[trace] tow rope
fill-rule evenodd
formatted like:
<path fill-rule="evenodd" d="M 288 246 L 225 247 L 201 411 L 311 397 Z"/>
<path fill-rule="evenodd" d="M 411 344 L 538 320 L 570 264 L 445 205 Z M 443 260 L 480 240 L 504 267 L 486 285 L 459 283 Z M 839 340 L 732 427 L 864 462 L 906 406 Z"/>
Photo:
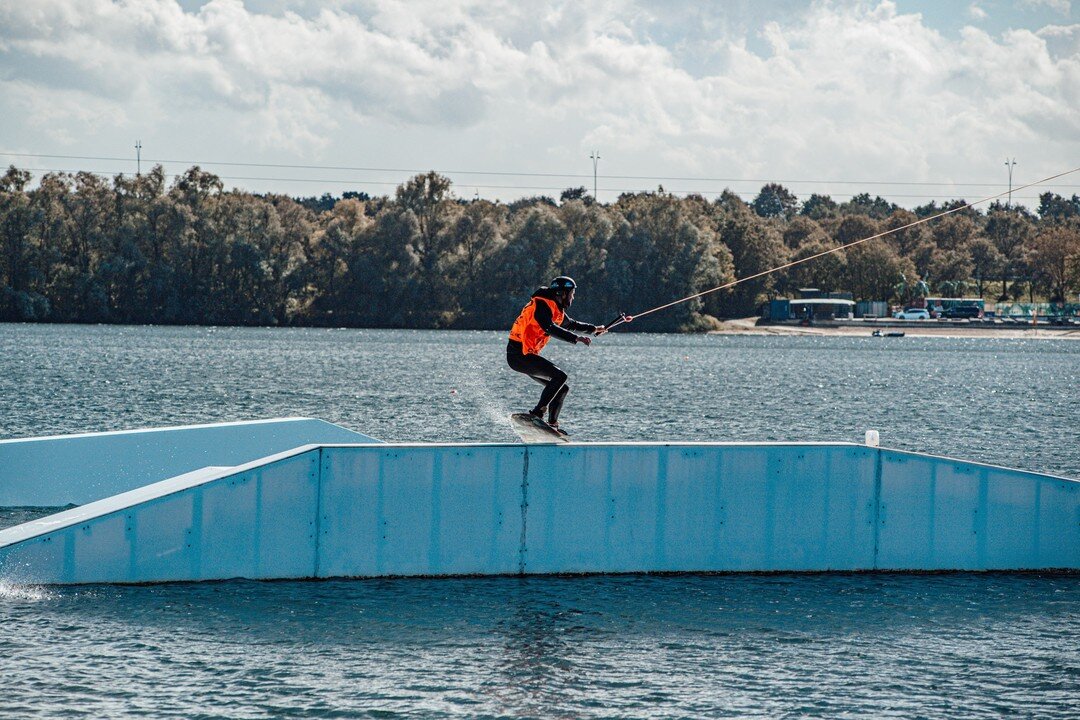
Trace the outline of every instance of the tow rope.
<path fill-rule="evenodd" d="M 741 283 L 768 275 L 857 245 L 917 226 L 1004 196 L 1016 192 L 1048 182 L 1080 171 L 1080 166 L 1073 169 L 1050 176 L 1034 182 L 973 201 L 919 220 L 836 247 L 831 249 L 729 282 L 650 309 L 633 314 L 620 313 L 618 318 L 605 326 L 605 333 L 624 323 L 715 292 L 733 287 Z"/>

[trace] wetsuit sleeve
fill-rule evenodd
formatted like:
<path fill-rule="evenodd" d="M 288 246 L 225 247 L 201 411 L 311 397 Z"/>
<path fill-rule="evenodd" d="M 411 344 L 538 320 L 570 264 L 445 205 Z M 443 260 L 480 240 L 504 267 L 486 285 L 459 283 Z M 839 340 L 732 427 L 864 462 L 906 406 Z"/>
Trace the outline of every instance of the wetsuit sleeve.
<path fill-rule="evenodd" d="M 574 320 L 568 316 L 564 316 L 562 327 L 574 331 L 585 332 L 592 333 L 596 331 L 597 326 L 590 324 Z"/>
<path fill-rule="evenodd" d="M 578 336 L 566 329 L 554 323 L 550 307 L 545 302 L 535 302 L 536 307 L 534 313 L 534 318 L 543 330 L 550 335 L 570 343 L 577 343 Z"/>

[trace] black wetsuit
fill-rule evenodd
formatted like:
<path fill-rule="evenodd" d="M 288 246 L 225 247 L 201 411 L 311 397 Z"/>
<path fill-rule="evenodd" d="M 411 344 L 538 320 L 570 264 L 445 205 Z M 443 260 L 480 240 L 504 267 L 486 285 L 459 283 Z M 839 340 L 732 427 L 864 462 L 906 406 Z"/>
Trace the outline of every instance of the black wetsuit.
<path fill-rule="evenodd" d="M 536 407 L 531 411 L 540 417 L 547 408 L 549 423 L 557 423 L 563 402 L 570 389 L 566 383 L 568 375 L 553 363 L 537 354 L 525 354 L 521 342 L 509 339 L 506 352 L 508 365 L 514 370 L 527 375 L 545 386 Z M 550 308 L 546 303 L 537 302 L 534 313 L 534 319 L 547 334 L 570 343 L 576 343 L 579 336 L 571 331 L 595 332 L 597 326 L 573 320 L 565 314 L 561 325 L 555 323 Z M 543 287 L 533 293 L 532 297 L 542 297 L 557 302 L 555 296 L 558 291 Z"/>

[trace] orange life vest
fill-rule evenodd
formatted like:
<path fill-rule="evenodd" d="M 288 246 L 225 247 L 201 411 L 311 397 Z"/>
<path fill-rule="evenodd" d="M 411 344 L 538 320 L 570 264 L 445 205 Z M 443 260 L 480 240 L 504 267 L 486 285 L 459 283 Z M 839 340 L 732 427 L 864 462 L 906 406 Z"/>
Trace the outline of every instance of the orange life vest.
<path fill-rule="evenodd" d="M 541 297 L 533 297 L 524 308 L 514 323 L 510 332 L 510 339 L 522 343 L 524 354 L 539 354 L 540 350 L 546 345 L 550 337 L 541 327 L 535 318 L 536 302 L 546 302 L 551 310 L 552 317 L 555 324 L 561 324 L 564 318 L 564 314 L 555 301 Z"/>

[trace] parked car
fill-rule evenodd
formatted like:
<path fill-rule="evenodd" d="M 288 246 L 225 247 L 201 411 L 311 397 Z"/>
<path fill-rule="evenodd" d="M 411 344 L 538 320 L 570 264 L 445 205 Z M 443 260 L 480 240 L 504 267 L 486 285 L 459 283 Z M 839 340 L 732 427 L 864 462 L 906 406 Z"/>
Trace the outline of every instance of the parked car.
<path fill-rule="evenodd" d="M 897 319 L 910 320 L 923 320 L 930 319 L 930 315 L 927 309 L 921 308 L 909 308 L 895 313 L 893 317 Z"/>
<path fill-rule="evenodd" d="M 972 305 L 962 305 L 953 307 L 946 309 L 943 313 L 943 317 L 953 319 L 972 319 L 980 317 L 982 312 L 979 307 Z"/>

